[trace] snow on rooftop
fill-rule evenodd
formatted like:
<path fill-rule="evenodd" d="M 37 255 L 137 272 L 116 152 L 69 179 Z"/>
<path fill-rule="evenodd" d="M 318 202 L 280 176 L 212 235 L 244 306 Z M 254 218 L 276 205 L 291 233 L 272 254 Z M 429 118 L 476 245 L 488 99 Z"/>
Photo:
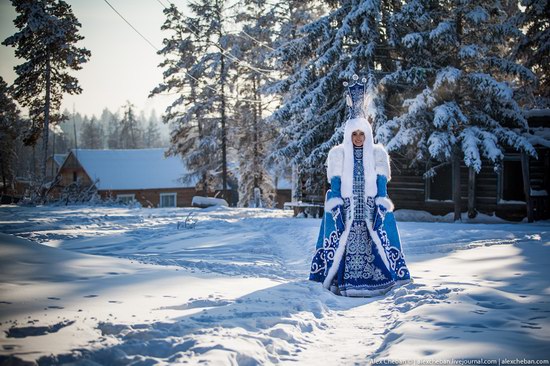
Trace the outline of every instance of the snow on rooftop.
<path fill-rule="evenodd" d="M 148 189 L 177 188 L 193 187 L 196 183 L 195 179 L 185 184 L 180 181 L 183 175 L 187 174 L 186 168 L 181 158 L 172 156 L 164 157 L 165 149 L 161 148 L 153 149 L 109 150 L 76 149 L 72 151 L 92 181 L 98 180 L 96 185 L 99 190 Z"/>
<path fill-rule="evenodd" d="M 279 176 L 277 180 L 276 189 L 281 189 L 281 190 L 285 189 L 288 190 L 292 189 L 292 184 L 289 180 L 282 176 Z"/>
<path fill-rule="evenodd" d="M 53 158 L 55 162 L 58 166 L 61 166 L 64 162 L 68 154 L 54 154 Z"/>
<path fill-rule="evenodd" d="M 525 117 L 550 117 L 550 109 L 531 109 L 529 110 L 524 110 L 523 114 L 524 114 Z"/>
<path fill-rule="evenodd" d="M 550 128 L 538 127 L 529 129 L 531 133 L 524 133 L 523 136 L 526 137 L 529 142 L 534 146 L 542 146 L 550 148 Z"/>

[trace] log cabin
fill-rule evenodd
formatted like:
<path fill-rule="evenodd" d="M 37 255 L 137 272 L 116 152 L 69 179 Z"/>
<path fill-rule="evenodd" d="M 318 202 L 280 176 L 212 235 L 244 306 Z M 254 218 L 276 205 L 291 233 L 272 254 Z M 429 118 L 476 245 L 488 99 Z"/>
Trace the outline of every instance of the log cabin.
<path fill-rule="evenodd" d="M 59 169 L 57 179 L 59 188 L 57 194 L 65 188 L 78 181 L 81 187 L 87 187 L 94 186 L 102 199 L 112 199 L 122 202 L 138 201 L 143 207 L 191 207 L 193 196 L 204 196 L 204 191 L 196 189 L 198 180 L 194 179 L 182 181 L 182 177 L 188 173 L 183 160 L 178 156 L 170 156 L 166 157 L 164 148 L 147 149 L 110 150 L 76 149 L 71 150 Z M 288 183 L 283 179 L 276 180 L 277 186 L 277 208 L 282 208 L 284 202 L 290 195 L 290 188 Z M 230 187 L 228 203 L 234 206 L 238 200 L 238 195 L 236 187 Z M 221 186 L 214 193 L 221 193 Z"/>
<path fill-rule="evenodd" d="M 58 185 L 62 189 L 78 181 L 81 187 L 87 187 L 94 186 L 102 199 L 112 199 L 125 203 L 137 201 L 144 207 L 178 207 L 191 206 L 192 197 L 198 194 L 195 188 L 197 181 L 182 182 L 181 177 L 187 173 L 183 162 L 180 157 L 164 156 L 165 149 L 161 148 L 153 149 L 104 150 L 84 149 L 72 149 L 64 161 L 58 172 Z"/>
<path fill-rule="evenodd" d="M 478 212 L 490 215 L 495 215 L 504 219 L 518 221 L 526 218 L 530 221 L 550 219 L 550 109 L 528 111 L 525 113 L 530 129 L 524 135 L 536 149 L 537 154 L 536 158 L 511 150 L 506 150 L 501 168 L 496 171 L 489 161 L 484 160 L 480 172 L 476 173 L 473 169 L 469 168 L 461 160 L 460 171 L 461 212 L 468 212 L 468 217 L 475 217 Z M 438 169 L 436 177 L 424 179 L 425 169 L 411 167 L 407 159 L 398 153 L 391 153 L 392 178 L 388 185 L 388 193 L 398 209 L 424 210 L 435 215 L 444 215 L 453 211 L 452 184 L 454 177 L 452 162 Z"/>

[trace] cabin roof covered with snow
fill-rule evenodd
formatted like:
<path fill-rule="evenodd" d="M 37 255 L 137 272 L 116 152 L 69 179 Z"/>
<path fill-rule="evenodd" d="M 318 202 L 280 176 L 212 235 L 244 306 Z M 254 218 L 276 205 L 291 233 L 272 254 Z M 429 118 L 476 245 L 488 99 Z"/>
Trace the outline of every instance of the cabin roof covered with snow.
<path fill-rule="evenodd" d="M 62 166 L 65 160 L 68 155 L 69 154 L 54 154 L 53 157 L 54 162 L 59 166 Z"/>
<path fill-rule="evenodd" d="M 531 128 L 540 127 L 550 128 L 550 109 L 533 109 L 529 110 L 525 110 L 523 115 L 527 118 L 529 127 Z"/>
<path fill-rule="evenodd" d="M 144 189 L 185 188 L 195 186 L 196 180 L 182 183 L 181 178 L 188 172 L 181 158 L 172 156 L 164 157 L 165 149 L 161 148 L 150 149 L 106 150 L 80 149 L 72 150 L 73 154 L 92 181 L 97 181 L 96 186 L 98 190 L 121 190 Z"/>
<path fill-rule="evenodd" d="M 284 177 L 278 177 L 276 187 L 276 189 L 281 189 L 281 190 L 285 189 L 289 190 L 292 189 L 292 183 Z"/>
<path fill-rule="evenodd" d="M 523 136 L 526 137 L 529 142 L 534 146 L 542 146 L 550 149 L 550 128 L 537 127 L 530 129 L 529 133 L 524 133 Z"/>
<path fill-rule="evenodd" d="M 533 117 L 549 117 L 550 119 L 550 109 L 531 109 L 527 110 L 524 110 L 524 116 L 528 118 Z"/>

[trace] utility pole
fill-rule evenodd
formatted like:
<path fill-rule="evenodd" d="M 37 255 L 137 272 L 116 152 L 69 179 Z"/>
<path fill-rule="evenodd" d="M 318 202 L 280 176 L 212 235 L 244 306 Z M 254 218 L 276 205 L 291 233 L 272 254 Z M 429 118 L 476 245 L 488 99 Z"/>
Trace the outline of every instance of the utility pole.
<path fill-rule="evenodd" d="M 78 145 L 77 144 L 77 133 L 75 117 L 75 106 L 73 102 L 73 116 L 72 114 L 73 120 L 74 137 L 75 143 L 74 141 L 74 146 L 75 152 L 73 153 L 77 154 Z"/>

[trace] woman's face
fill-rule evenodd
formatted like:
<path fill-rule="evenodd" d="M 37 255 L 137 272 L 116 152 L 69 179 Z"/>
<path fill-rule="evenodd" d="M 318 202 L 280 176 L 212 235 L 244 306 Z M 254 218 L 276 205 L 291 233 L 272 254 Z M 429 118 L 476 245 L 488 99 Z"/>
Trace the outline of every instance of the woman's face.
<path fill-rule="evenodd" d="M 363 144 L 365 140 L 365 136 L 364 132 L 360 130 L 357 130 L 352 133 L 352 142 L 354 146 L 359 147 L 363 146 Z"/>

